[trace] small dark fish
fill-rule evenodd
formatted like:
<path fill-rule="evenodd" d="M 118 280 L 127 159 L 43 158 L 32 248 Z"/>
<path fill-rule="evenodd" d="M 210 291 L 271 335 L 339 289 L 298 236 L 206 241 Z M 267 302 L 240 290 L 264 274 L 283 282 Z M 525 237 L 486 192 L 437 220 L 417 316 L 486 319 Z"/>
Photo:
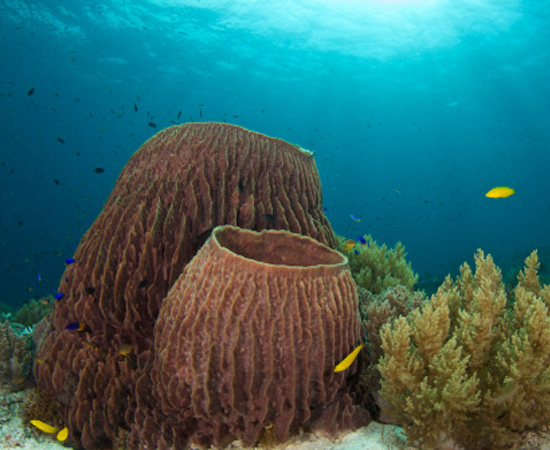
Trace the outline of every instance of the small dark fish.
<path fill-rule="evenodd" d="M 141 289 L 146 287 L 148 283 L 148 280 L 147 279 L 143 279 L 143 281 L 142 279 L 138 285 L 138 289 Z"/>
<path fill-rule="evenodd" d="M 58 293 L 54 296 L 55 300 L 60 300 L 64 298 L 64 293 L 60 292 Z"/>
<path fill-rule="evenodd" d="M 84 330 L 85 326 L 86 325 L 82 322 L 71 322 L 64 328 L 71 331 L 80 331 Z"/>
<path fill-rule="evenodd" d="M 148 121 L 148 126 L 153 127 L 151 128 L 155 128 L 157 127 L 156 123 L 155 123 L 151 121 L 149 123 Z"/>
<path fill-rule="evenodd" d="M 93 287 L 86 287 L 85 289 L 86 293 L 91 295 L 95 293 L 95 288 Z"/>
<path fill-rule="evenodd" d="M 54 178 L 53 181 L 56 185 L 60 185 L 60 181 L 58 179 Z"/>
<path fill-rule="evenodd" d="M 272 225 L 276 224 L 277 220 L 275 214 L 271 214 L 265 213 L 266 214 L 262 214 L 262 218 Z"/>
<path fill-rule="evenodd" d="M 363 236 L 358 236 L 357 240 L 363 245 L 366 245 L 367 243 L 367 242 L 364 238 Z"/>
<path fill-rule="evenodd" d="M 239 178 L 238 183 L 238 189 L 240 193 L 245 193 L 246 191 L 242 178 Z"/>
<path fill-rule="evenodd" d="M 63 139 L 60 137 L 58 137 L 57 140 L 59 143 L 63 144 L 65 143 L 64 139 Z"/>
<path fill-rule="evenodd" d="M 328 211 L 328 208 L 324 207 L 323 206 L 323 210 L 324 212 Z"/>
<path fill-rule="evenodd" d="M 195 247 L 196 245 L 197 251 L 203 245 L 210 236 L 214 228 L 209 228 L 197 236 L 195 240 L 194 241 Z"/>
<path fill-rule="evenodd" d="M 105 169 L 101 167 L 96 167 L 98 168 L 94 168 L 93 171 L 94 173 L 98 173 L 98 174 L 106 172 L 105 171 Z"/>
<path fill-rule="evenodd" d="M 183 111 L 179 111 L 177 117 L 177 119 L 180 119 L 182 112 Z"/>
<path fill-rule="evenodd" d="M 134 103 L 134 111 L 137 112 L 138 112 L 138 107 L 136 103 Z"/>
<path fill-rule="evenodd" d="M 30 96 L 32 96 L 34 94 L 35 90 L 35 88 L 34 87 L 30 88 L 27 92 L 27 95 Z"/>
<path fill-rule="evenodd" d="M 357 255 L 361 254 L 360 253 L 357 249 L 354 249 L 354 253 Z"/>
<path fill-rule="evenodd" d="M 65 265 L 70 265 L 74 263 L 75 261 L 75 259 L 73 258 L 69 258 L 65 259 Z"/>
<path fill-rule="evenodd" d="M 22 220 L 18 220 L 18 224 L 19 226 L 23 226 L 24 222 Z"/>

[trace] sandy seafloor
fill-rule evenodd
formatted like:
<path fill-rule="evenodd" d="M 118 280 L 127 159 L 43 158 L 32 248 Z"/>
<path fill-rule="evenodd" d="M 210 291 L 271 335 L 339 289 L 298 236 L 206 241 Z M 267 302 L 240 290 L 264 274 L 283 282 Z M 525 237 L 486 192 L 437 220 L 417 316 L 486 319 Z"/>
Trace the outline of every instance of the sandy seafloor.
<path fill-rule="evenodd" d="M 294 437 L 285 443 L 267 447 L 245 447 L 238 440 L 224 450 L 257 450 L 261 448 L 269 448 L 269 450 L 409 450 L 418 449 L 418 447 L 407 445 L 405 434 L 400 427 L 373 422 L 368 426 L 334 440 L 309 434 Z M 31 390 L 27 390 L 14 393 L 5 392 L 0 387 L 0 449 L 25 449 L 58 450 L 72 448 L 69 441 L 64 445 L 51 436 L 23 424 L 21 415 L 23 403 Z M 539 435 L 528 433 L 521 442 L 517 443 L 513 450 L 550 450 L 550 433 Z"/>

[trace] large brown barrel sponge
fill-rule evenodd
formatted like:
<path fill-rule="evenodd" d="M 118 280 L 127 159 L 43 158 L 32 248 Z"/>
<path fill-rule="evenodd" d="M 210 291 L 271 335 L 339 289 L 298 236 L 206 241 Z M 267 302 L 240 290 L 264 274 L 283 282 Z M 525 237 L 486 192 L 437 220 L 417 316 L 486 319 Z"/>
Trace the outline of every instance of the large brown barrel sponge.
<path fill-rule="evenodd" d="M 283 442 L 302 427 L 334 433 L 368 423 L 368 414 L 352 403 L 349 388 L 350 379 L 356 371 L 356 362 L 345 373 L 335 373 L 334 368 L 362 339 L 356 291 L 346 257 L 310 238 L 283 231 L 264 231 L 260 233 L 229 226 L 215 228 L 210 239 L 189 264 L 164 300 L 155 329 L 155 353 L 152 374 L 154 396 L 151 402 L 162 415 L 156 417 L 169 432 L 160 438 L 154 434 L 161 426 L 148 426 L 146 433 L 153 442 L 164 442 L 168 449 L 187 441 L 202 445 L 224 445 L 240 437 L 249 446 L 260 438 L 263 430 L 267 429 Z"/>
<path fill-rule="evenodd" d="M 122 430 L 130 428 L 135 410 L 136 369 L 153 342 L 153 329 L 162 300 L 211 230 L 217 225 L 230 224 L 252 229 L 279 228 L 310 236 L 330 246 L 334 246 L 334 236 L 322 209 L 321 185 L 312 154 L 286 142 L 228 124 L 212 123 L 191 123 L 162 130 L 145 143 L 131 158 L 122 171 L 101 213 L 84 236 L 74 255 L 76 262 L 66 269 L 59 287 L 65 297 L 55 305 L 51 323 L 37 352 L 40 364 L 35 364 L 34 371 L 39 384 L 59 403 L 73 442 L 89 449 L 108 446 Z M 78 332 L 66 330 L 67 323 L 79 321 L 85 322 L 85 330 Z M 129 355 L 121 354 L 120 349 L 129 344 L 132 350 Z"/>

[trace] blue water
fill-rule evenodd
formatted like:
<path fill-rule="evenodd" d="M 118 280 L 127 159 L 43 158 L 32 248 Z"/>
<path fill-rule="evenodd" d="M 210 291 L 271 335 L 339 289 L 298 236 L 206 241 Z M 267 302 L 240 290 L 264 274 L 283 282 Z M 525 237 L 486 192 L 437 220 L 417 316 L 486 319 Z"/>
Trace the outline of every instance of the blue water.
<path fill-rule="evenodd" d="M 470 261 L 477 247 L 493 254 L 500 265 L 550 243 L 550 1 L 470 0 L 380 1 L 370 0 L 289 0 L 87 1 L 30 1 L 2 0 L 0 6 L 0 272 L 2 276 L 1 300 L 16 305 L 30 298 L 55 291 L 67 257 L 71 256 L 84 232 L 97 216 L 124 164 L 145 140 L 164 127 L 185 121 L 226 121 L 293 142 L 314 151 L 322 180 L 327 213 L 336 232 L 352 238 L 369 232 L 378 242 L 393 245 L 401 239 L 416 271 L 422 276 L 455 274 L 462 261 Z M 497 185 L 513 186 L 517 194 L 505 199 L 491 200 L 483 195 Z M 361 217 L 360 224 L 349 219 L 351 212 Z M 106 170 L 95 174 L 96 166 Z"/>

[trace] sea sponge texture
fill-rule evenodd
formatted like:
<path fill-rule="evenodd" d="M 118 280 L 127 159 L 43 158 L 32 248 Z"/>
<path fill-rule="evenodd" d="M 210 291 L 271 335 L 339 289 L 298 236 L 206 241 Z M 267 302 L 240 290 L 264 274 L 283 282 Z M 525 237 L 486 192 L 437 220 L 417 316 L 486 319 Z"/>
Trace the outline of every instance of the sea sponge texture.
<path fill-rule="evenodd" d="M 368 414 L 352 404 L 352 397 L 348 388 L 349 380 L 357 371 L 357 361 L 345 372 L 335 373 L 334 368 L 361 340 L 361 329 L 355 287 L 345 257 L 310 238 L 283 231 L 264 231 L 260 233 L 229 226 L 217 227 L 209 240 L 185 269 L 163 303 L 155 329 L 155 354 L 151 378 L 154 392 L 150 405 L 157 405 L 157 424 L 138 424 L 134 430 L 142 448 L 162 442 L 165 448 L 179 447 L 188 442 L 200 445 L 223 445 L 238 437 L 253 445 L 267 430 L 282 442 L 301 428 L 316 429 L 332 434 L 368 423 Z M 160 438 L 157 431 L 162 428 L 168 430 Z"/>
<path fill-rule="evenodd" d="M 191 123 L 162 130 L 145 143 L 130 159 L 120 175 L 101 213 L 84 236 L 74 255 L 75 262 L 67 267 L 59 287 L 64 297 L 56 302 L 51 323 L 38 350 L 34 371 L 39 384 L 59 404 L 73 441 L 88 449 L 107 445 L 132 423 L 135 406 L 134 389 L 140 356 L 151 349 L 154 327 L 160 306 L 170 288 L 214 227 L 221 224 L 231 224 L 253 229 L 279 228 L 310 236 L 331 246 L 335 244 L 332 230 L 322 211 L 321 185 L 312 153 L 283 141 L 228 124 L 212 123 Z M 82 322 L 78 330 L 65 329 L 71 322 Z"/>

